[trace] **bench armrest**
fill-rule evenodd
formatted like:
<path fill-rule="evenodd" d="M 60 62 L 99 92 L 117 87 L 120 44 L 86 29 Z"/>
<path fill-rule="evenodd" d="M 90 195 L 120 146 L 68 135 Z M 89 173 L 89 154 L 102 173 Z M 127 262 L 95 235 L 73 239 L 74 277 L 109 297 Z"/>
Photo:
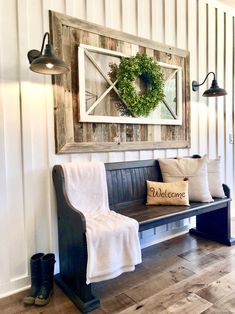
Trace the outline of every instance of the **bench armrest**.
<path fill-rule="evenodd" d="M 70 214 L 76 220 L 78 220 L 79 224 L 78 228 L 84 233 L 86 229 L 86 225 L 85 218 L 82 212 L 81 212 L 72 205 L 69 200 L 65 189 L 65 180 L 62 166 L 56 164 L 53 168 L 52 175 L 55 188 L 56 194 L 58 213 L 58 220 L 62 219 L 60 218 L 61 215 L 67 215 L 67 219 Z"/>
<path fill-rule="evenodd" d="M 225 195 L 229 198 L 230 198 L 230 189 L 226 184 L 222 184 Z"/>
<path fill-rule="evenodd" d="M 60 267 L 60 272 L 65 282 L 70 283 L 79 294 L 82 295 L 82 289 L 81 282 L 85 282 L 86 278 L 87 245 L 85 233 L 86 229 L 86 224 L 84 215 L 71 204 L 68 198 L 65 188 L 65 180 L 62 166 L 57 165 L 53 167 L 52 175 L 56 193 L 58 220 L 58 232 Z M 77 276 L 81 279 L 76 281 Z"/>
<path fill-rule="evenodd" d="M 82 212 L 75 208 L 69 201 L 65 188 L 65 180 L 62 166 L 58 165 L 53 167 L 52 173 L 56 194 L 57 202 L 58 224 L 59 259 L 60 261 L 60 274 L 57 276 L 58 282 L 61 286 L 69 295 L 71 294 L 75 303 L 80 305 L 81 308 L 89 307 L 90 302 L 98 302 L 91 293 L 91 286 L 86 284 L 87 249 L 86 233 L 86 225 L 85 218 Z"/>

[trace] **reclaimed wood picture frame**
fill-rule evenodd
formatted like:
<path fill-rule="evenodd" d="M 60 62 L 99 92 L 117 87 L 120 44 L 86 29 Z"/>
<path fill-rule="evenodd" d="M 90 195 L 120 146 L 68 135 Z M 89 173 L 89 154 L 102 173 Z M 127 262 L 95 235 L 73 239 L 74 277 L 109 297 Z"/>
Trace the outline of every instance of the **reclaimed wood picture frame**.
<path fill-rule="evenodd" d="M 115 151 L 122 151 L 171 148 L 190 148 L 190 90 L 189 67 L 189 52 L 149 40 L 84 21 L 55 12 L 50 11 L 50 29 L 53 45 L 56 52 L 70 67 L 70 71 L 66 74 L 53 77 L 55 135 L 56 153 L 69 153 Z M 107 55 L 122 56 L 132 56 L 138 52 L 149 55 L 160 65 L 173 70 L 173 74 L 167 76 L 174 77 L 175 89 L 177 104 L 173 111 L 168 104 L 167 98 L 165 104 L 170 114 L 166 117 L 160 115 L 160 119 L 156 116 L 134 118 L 111 114 L 107 114 L 111 96 L 106 103 L 103 99 L 112 87 L 106 84 L 108 91 L 104 91 L 99 95 L 105 109 L 97 110 L 95 114 L 90 114 L 97 104 L 97 98 L 96 87 L 88 90 L 85 85 L 85 73 L 88 69 L 84 62 L 84 49 Z M 87 107 L 87 102 L 95 98 L 92 104 Z M 103 76 L 108 78 L 107 73 Z"/>

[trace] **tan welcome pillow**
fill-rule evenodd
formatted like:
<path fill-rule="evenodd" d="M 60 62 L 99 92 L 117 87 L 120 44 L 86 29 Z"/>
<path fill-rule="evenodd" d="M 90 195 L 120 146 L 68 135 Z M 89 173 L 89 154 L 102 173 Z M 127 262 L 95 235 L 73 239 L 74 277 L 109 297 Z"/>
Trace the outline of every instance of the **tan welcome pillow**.
<path fill-rule="evenodd" d="M 165 182 L 173 182 L 185 179 L 186 177 L 189 181 L 189 201 L 206 202 L 213 202 L 209 189 L 207 167 L 207 160 L 206 156 L 201 158 L 180 158 L 172 159 L 168 158 L 164 159 L 159 159 L 159 162 L 162 174 L 163 180 Z"/>
<path fill-rule="evenodd" d="M 181 181 L 169 183 L 158 182 L 150 181 L 146 181 L 147 183 L 147 201 L 146 205 L 189 205 L 188 188 L 188 181 Z"/>

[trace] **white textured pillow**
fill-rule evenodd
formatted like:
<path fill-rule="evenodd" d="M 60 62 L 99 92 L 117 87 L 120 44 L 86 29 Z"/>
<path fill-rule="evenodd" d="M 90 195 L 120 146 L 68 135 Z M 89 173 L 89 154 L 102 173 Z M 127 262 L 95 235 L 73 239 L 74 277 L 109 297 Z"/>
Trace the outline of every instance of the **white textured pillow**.
<path fill-rule="evenodd" d="M 208 160 L 208 177 L 209 189 L 212 196 L 213 197 L 224 198 L 225 196 L 224 191 L 222 186 L 221 173 L 221 166 L 220 157 L 216 159 L 214 159 Z"/>
<path fill-rule="evenodd" d="M 159 162 L 164 182 L 171 182 L 183 180 L 186 178 L 189 180 L 189 201 L 208 202 L 213 202 L 209 189 L 208 178 L 207 160 L 206 156 L 201 158 L 188 158 L 166 159 L 159 159 Z"/>

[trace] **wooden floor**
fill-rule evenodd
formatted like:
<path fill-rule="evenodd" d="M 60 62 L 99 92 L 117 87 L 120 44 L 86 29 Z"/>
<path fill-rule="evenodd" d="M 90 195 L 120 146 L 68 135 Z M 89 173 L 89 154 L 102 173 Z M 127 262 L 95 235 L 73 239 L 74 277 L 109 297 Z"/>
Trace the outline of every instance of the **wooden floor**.
<path fill-rule="evenodd" d="M 188 235 L 184 235 L 156 245 L 143 250 L 143 263 L 137 267 L 135 272 L 126 273 L 114 279 L 101 284 L 96 284 L 95 291 L 101 298 L 101 308 L 91 312 L 94 314 L 102 314 L 106 313 L 111 314 L 117 313 L 128 314 L 134 313 L 138 314 L 169 313 L 192 314 L 203 313 L 207 314 L 214 313 L 222 314 L 229 313 L 235 313 L 235 247 L 228 247 Z M 63 293 L 58 287 L 55 287 L 55 292 L 49 304 L 44 307 L 37 307 L 33 306 L 25 307 L 22 303 L 23 296 L 27 294 L 25 291 L 9 297 L 0 300 L 0 314 L 26 313 L 49 314 L 57 313 L 64 314 L 72 314 L 80 312 Z"/>

